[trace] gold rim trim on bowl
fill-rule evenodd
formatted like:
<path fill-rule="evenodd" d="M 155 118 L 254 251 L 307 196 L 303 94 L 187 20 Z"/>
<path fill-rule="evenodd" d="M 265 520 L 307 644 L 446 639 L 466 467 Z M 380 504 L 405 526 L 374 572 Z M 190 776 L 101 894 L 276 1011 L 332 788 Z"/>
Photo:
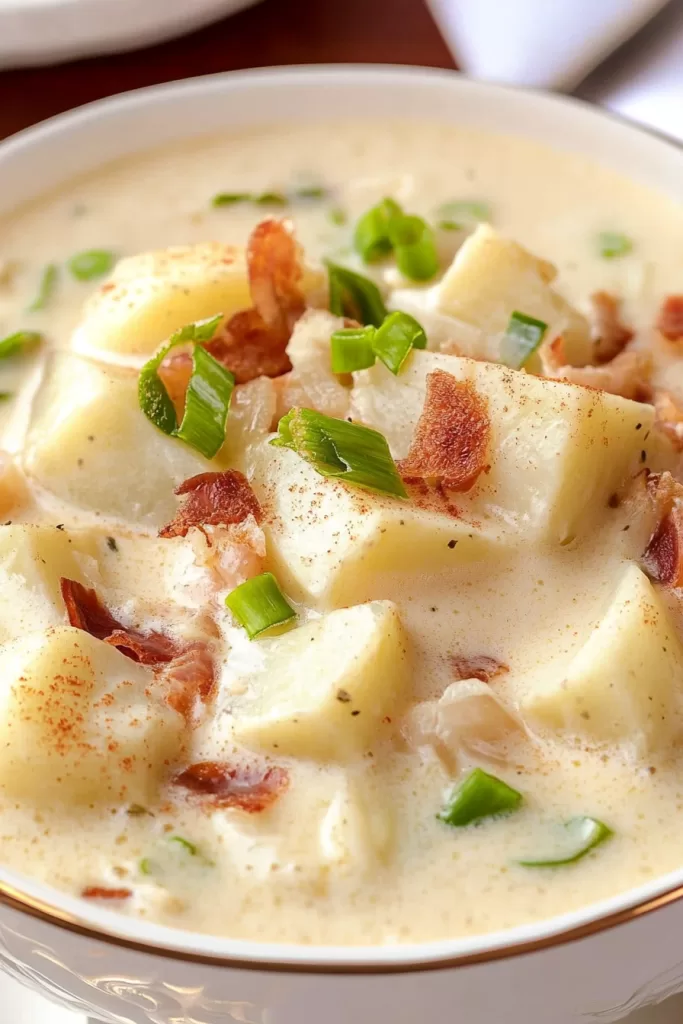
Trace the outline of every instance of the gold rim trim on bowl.
<path fill-rule="evenodd" d="M 376 975 L 429 972 L 487 963 L 543 951 L 596 935 L 639 918 L 683 899 L 683 884 L 633 907 L 624 909 L 563 931 L 555 935 L 474 953 L 432 960 L 393 964 L 355 963 L 340 964 L 312 962 L 262 961 L 201 953 L 161 946 L 125 938 L 107 929 L 94 927 L 83 920 L 34 897 L 26 895 L 7 883 L 0 881 L 0 905 L 87 938 L 120 948 L 188 963 L 271 973 L 288 973 L 326 975 Z"/>

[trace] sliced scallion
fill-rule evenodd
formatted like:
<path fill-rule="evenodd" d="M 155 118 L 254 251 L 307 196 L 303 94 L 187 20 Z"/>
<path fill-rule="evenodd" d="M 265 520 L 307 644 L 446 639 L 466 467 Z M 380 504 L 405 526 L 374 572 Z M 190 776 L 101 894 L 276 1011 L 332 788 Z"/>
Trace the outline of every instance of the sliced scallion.
<path fill-rule="evenodd" d="M 0 402 L 4 402 L 9 400 L 13 397 L 13 393 L 8 391 L 0 391 Z"/>
<path fill-rule="evenodd" d="M 280 420 L 277 437 L 271 440 L 272 445 L 290 448 L 307 461 L 323 476 L 340 479 L 365 489 L 406 499 L 407 493 L 392 457 L 386 440 L 382 434 L 368 427 L 329 417 L 310 409 L 295 408 Z"/>
<path fill-rule="evenodd" d="M 348 269 L 332 263 L 328 263 L 329 291 L 329 299 L 330 311 L 336 315 L 351 317 L 366 325 L 380 326 L 387 314 L 387 311 L 378 287 L 367 278 Z"/>
<path fill-rule="evenodd" d="M 500 362 L 512 368 L 518 369 L 524 366 L 533 353 L 537 350 L 542 342 L 548 326 L 546 323 L 520 312 L 515 311 L 511 315 L 505 334 L 501 342 L 500 357 Z"/>
<path fill-rule="evenodd" d="M 49 301 L 51 297 L 57 282 L 59 270 L 56 264 L 53 263 L 46 265 L 42 273 L 37 293 L 31 304 L 27 307 L 27 311 L 32 312 L 36 312 L 44 309 Z"/>
<path fill-rule="evenodd" d="M 372 344 L 375 353 L 393 374 L 398 374 L 404 362 L 412 348 L 426 349 L 427 340 L 425 332 L 419 322 L 405 312 L 397 311 L 387 316 L 382 324 L 375 333 Z"/>
<path fill-rule="evenodd" d="M 507 814 L 517 809 L 523 801 L 523 795 L 498 778 L 477 767 L 453 790 L 445 806 L 437 816 L 440 820 L 454 827 L 463 827 L 485 818 Z"/>
<path fill-rule="evenodd" d="M 377 330 L 371 325 L 363 327 L 342 329 L 334 332 L 331 337 L 331 368 L 334 373 L 348 373 L 373 366 L 375 362 L 375 354 L 373 350 L 373 339 Z"/>
<path fill-rule="evenodd" d="M 491 208 L 489 204 L 483 201 L 475 200 L 451 200 L 443 203 L 438 207 L 436 212 L 438 219 L 454 221 L 460 224 L 473 224 L 479 222 L 491 220 Z"/>
<path fill-rule="evenodd" d="M 328 194 L 328 190 L 322 186 L 305 186 L 299 188 L 294 191 L 294 197 L 298 199 L 307 200 L 325 199 Z"/>
<path fill-rule="evenodd" d="M 212 199 L 212 205 L 215 207 L 229 206 L 250 201 L 251 197 L 251 193 L 239 193 L 219 192 Z"/>
<path fill-rule="evenodd" d="M 354 247 L 366 263 L 373 263 L 389 255 L 393 248 L 390 233 L 390 226 L 394 218 L 403 216 L 403 212 L 400 206 L 391 198 L 385 198 L 379 203 L 370 209 L 358 220 L 354 234 Z"/>
<path fill-rule="evenodd" d="M 612 830 L 600 820 L 586 816 L 582 816 L 569 819 L 562 827 L 563 833 L 561 837 L 560 849 L 557 853 L 544 856 L 537 859 L 526 859 L 518 861 L 521 866 L 529 868 L 552 868 L 572 864 L 581 859 L 596 847 L 613 836 Z"/>
<path fill-rule="evenodd" d="M 116 260 L 115 254 L 111 251 L 100 249 L 91 249 L 74 255 L 67 262 L 67 266 L 73 276 L 80 281 L 89 281 L 105 275 L 112 269 Z"/>
<path fill-rule="evenodd" d="M 601 257 L 605 259 L 612 259 L 621 257 L 630 253 L 633 248 L 632 240 L 627 236 L 617 232 L 605 231 L 598 234 L 598 246 Z"/>
<path fill-rule="evenodd" d="M 328 212 L 328 218 L 333 225 L 342 226 L 346 224 L 348 220 L 348 215 L 345 210 L 339 207 L 333 207 Z"/>
<path fill-rule="evenodd" d="M 283 595 L 275 578 L 272 573 L 266 572 L 248 580 L 233 590 L 225 599 L 226 605 L 240 624 L 245 628 L 250 641 L 266 632 L 291 622 L 296 618 L 296 613 Z"/>
<path fill-rule="evenodd" d="M 272 191 L 268 191 L 253 196 L 253 202 L 259 205 L 282 206 L 288 205 L 289 201 L 287 195 L 281 192 Z"/>
<path fill-rule="evenodd" d="M 445 231 L 457 231 L 462 230 L 462 225 L 456 221 L 449 219 L 442 219 L 437 222 L 437 226 L 440 230 Z"/>
<path fill-rule="evenodd" d="M 389 226 L 391 240 L 397 265 L 402 274 L 411 280 L 420 281 L 430 280 L 437 273 L 439 266 L 437 250 L 433 230 L 422 217 L 414 215 L 406 215 L 393 217 Z"/>
<path fill-rule="evenodd" d="M 220 364 L 201 346 L 202 342 L 210 340 L 222 318 L 221 314 L 207 320 L 187 325 L 175 333 L 170 340 L 141 370 L 138 385 L 138 393 L 141 409 L 150 421 L 167 435 L 178 437 L 210 459 L 215 456 L 225 440 L 225 427 L 234 385 L 234 375 Z M 192 371 L 186 395 L 185 409 L 182 421 L 178 426 L 175 408 L 158 373 L 159 367 L 172 348 L 180 344 L 193 342 Z"/>
<path fill-rule="evenodd" d="M 21 330 L 11 334 L 0 340 L 0 359 L 5 358 L 23 351 L 37 344 L 42 340 L 42 336 L 39 332 L 26 330 Z"/>
<path fill-rule="evenodd" d="M 174 835 L 169 838 L 169 842 L 176 844 L 191 856 L 198 856 L 198 849 L 196 845 L 180 835 Z"/>

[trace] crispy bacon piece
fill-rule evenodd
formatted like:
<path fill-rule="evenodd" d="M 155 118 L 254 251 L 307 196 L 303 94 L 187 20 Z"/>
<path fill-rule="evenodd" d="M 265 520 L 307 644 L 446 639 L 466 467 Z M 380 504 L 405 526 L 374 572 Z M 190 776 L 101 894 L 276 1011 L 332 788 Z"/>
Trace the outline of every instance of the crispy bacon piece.
<path fill-rule="evenodd" d="M 159 530 L 159 536 L 164 538 L 180 536 L 184 538 L 191 527 L 199 527 L 238 524 L 251 514 L 257 522 L 261 521 L 262 511 L 258 500 L 246 478 L 241 472 L 232 469 L 224 472 L 210 472 L 196 475 L 186 480 L 175 490 L 175 494 L 184 498 L 173 520 Z"/>
<path fill-rule="evenodd" d="M 230 319 L 205 346 L 215 359 L 233 372 L 237 384 L 245 383 L 260 376 L 277 377 L 291 370 L 292 366 L 286 351 L 291 332 L 279 326 L 269 327 L 255 308 L 235 313 Z"/>
<path fill-rule="evenodd" d="M 289 774 L 285 768 L 277 766 L 265 767 L 259 764 L 237 765 L 209 761 L 193 764 L 173 780 L 174 785 L 185 789 L 216 807 L 235 808 L 251 813 L 260 812 L 268 808 L 289 785 Z"/>
<path fill-rule="evenodd" d="M 683 509 L 679 504 L 674 503 L 651 537 L 642 559 L 643 568 L 652 579 L 670 587 L 683 587 Z"/>
<path fill-rule="evenodd" d="M 100 886 L 90 886 L 84 888 L 81 893 L 81 898 L 111 901 L 121 901 L 129 899 L 133 895 L 131 890 L 127 888 L 112 888 Z"/>
<path fill-rule="evenodd" d="M 302 276 L 301 253 L 287 222 L 270 218 L 259 223 L 251 233 L 247 247 L 247 262 L 251 295 L 254 307 L 268 328 L 280 335 L 290 335 L 293 327 L 304 311 L 306 303 L 301 287 Z"/>
<path fill-rule="evenodd" d="M 458 655 L 451 655 L 448 660 L 454 675 L 454 680 L 476 679 L 487 684 L 492 679 L 509 671 L 509 666 L 490 656 L 484 655 L 478 655 L 469 657 Z"/>
<path fill-rule="evenodd" d="M 643 402 L 649 401 L 652 393 L 650 382 L 652 367 L 652 358 L 649 353 L 636 350 L 624 350 L 609 362 L 596 366 L 577 367 L 566 364 L 563 339 L 559 336 L 549 345 L 542 346 L 540 353 L 543 376 L 548 378 L 608 392 L 625 398 Z"/>
<path fill-rule="evenodd" d="M 625 347 L 634 336 L 634 332 L 620 321 L 620 314 L 621 300 L 608 292 L 599 291 L 591 295 L 590 299 L 592 307 L 592 332 L 594 340 L 594 351 L 595 361 L 600 364 L 609 362 L 622 352 Z"/>
<path fill-rule="evenodd" d="M 155 665 L 171 661 L 181 650 L 180 645 L 170 637 L 158 632 L 145 633 L 122 625 L 101 602 L 95 590 L 87 588 L 78 582 L 65 578 L 60 578 L 60 586 L 70 624 L 118 648 L 134 661 L 149 665 Z"/>
<path fill-rule="evenodd" d="M 654 392 L 653 401 L 655 412 L 655 427 L 667 437 L 678 452 L 683 451 L 683 406 L 667 391 L 659 389 Z"/>
<path fill-rule="evenodd" d="M 201 706 L 209 703 L 215 695 L 216 682 L 214 661 L 208 646 L 204 641 L 196 641 L 190 644 L 167 665 L 163 672 L 163 677 L 168 687 L 166 701 L 173 709 L 180 713 L 189 725 L 196 724 L 200 716 Z"/>
<path fill-rule="evenodd" d="M 408 455 L 398 466 L 404 477 L 438 480 L 449 490 L 461 492 L 469 490 L 482 472 L 487 469 L 487 456 L 491 430 L 487 402 L 476 391 L 471 382 L 458 380 L 441 369 L 428 374 L 425 402 Z"/>
<path fill-rule="evenodd" d="M 173 351 L 162 363 L 157 372 L 165 387 L 175 409 L 178 422 L 182 420 L 185 404 L 185 398 L 192 371 L 192 357 L 188 351 Z"/>
<path fill-rule="evenodd" d="M 660 308 L 655 328 L 669 341 L 676 342 L 683 340 L 683 294 L 669 295 Z"/>

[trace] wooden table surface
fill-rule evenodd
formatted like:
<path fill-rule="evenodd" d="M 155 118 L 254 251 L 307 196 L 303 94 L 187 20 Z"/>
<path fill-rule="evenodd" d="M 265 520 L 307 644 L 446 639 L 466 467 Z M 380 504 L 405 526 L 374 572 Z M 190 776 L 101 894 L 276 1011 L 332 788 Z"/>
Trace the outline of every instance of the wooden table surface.
<path fill-rule="evenodd" d="M 168 43 L 124 54 L 99 57 L 46 68 L 32 68 L 0 72 L 0 139 L 49 116 L 92 100 L 139 87 L 214 72 L 259 66 L 322 62 L 372 62 L 454 67 L 453 60 L 422 0 L 277 0 L 267 0 L 209 27 Z"/>

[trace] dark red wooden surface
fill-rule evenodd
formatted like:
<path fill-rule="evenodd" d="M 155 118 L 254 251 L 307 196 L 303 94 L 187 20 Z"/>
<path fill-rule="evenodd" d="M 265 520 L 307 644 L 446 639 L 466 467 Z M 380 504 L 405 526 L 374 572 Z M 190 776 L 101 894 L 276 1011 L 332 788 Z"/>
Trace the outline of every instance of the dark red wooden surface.
<path fill-rule="evenodd" d="M 124 54 L 92 58 L 51 67 L 0 71 L 0 138 L 57 113 L 98 98 L 147 85 L 214 72 L 267 65 L 330 62 L 372 62 L 454 67 L 452 58 L 422 0 L 265 0 L 257 5 L 193 34 L 161 45 Z"/>

